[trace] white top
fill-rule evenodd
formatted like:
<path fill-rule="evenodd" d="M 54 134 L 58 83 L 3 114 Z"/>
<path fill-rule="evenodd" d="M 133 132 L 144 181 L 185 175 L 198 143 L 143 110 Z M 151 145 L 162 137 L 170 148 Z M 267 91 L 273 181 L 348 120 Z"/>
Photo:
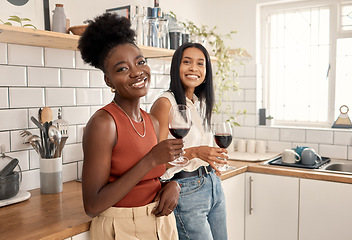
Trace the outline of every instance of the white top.
<path fill-rule="evenodd" d="M 206 132 L 203 126 L 203 121 L 200 115 L 200 103 L 195 94 L 193 96 L 194 103 L 186 97 L 186 105 L 190 108 L 192 124 L 191 128 L 188 134 L 183 138 L 184 142 L 184 149 L 192 147 L 204 145 L 207 146 L 212 146 L 213 144 L 212 136 L 211 132 Z M 209 164 L 205 161 L 198 158 L 192 158 L 187 166 L 175 166 L 168 169 L 166 171 L 162 176 L 161 179 L 166 180 L 171 179 L 174 175 L 174 174 L 179 172 L 183 170 L 189 172 L 195 171 L 197 169 L 201 166 L 208 166 Z M 162 94 L 159 98 L 163 97 L 168 99 L 172 106 L 177 105 L 177 104 L 172 92 L 167 91 Z M 174 138 L 169 131 L 168 135 L 168 139 L 172 139 Z"/>

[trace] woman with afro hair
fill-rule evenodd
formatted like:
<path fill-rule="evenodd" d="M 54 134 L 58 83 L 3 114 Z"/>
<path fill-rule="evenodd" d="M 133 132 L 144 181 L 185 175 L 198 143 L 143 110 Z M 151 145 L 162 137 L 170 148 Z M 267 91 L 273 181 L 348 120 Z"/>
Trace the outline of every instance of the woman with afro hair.
<path fill-rule="evenodd" d="M 78 47 L 85 62 L 101 70 L 104 74 L 104 80 L 114 94 L 113 101 L 95 112 L 87 123 L 83 138 L 83 149 L 84 155 L 82 179 L 82 187 L 84 208 L 87 214 L 93 218 L 90 230 L 90 239 L 121 239 L 125 240 L 144 239 L 156 239 L 163 240 L 178 239 L 175 219 L 173 211 L 177 204 L 180 190 L 179 185 L 174 180 L 163 184 L 158 180 L 166 170 L 165 164 L 180 155 L 182 151 L 183 143 L 181 139 L 171 139 L 158 142 L 159 127 L 158 121 L 140 108 L 140 98 L 148 93 L 150 81 L 150 69 L 141 51 L 135 43 L 135 34 L 128 19 L 108 12 L 91 21 L 79 41 Z"/>

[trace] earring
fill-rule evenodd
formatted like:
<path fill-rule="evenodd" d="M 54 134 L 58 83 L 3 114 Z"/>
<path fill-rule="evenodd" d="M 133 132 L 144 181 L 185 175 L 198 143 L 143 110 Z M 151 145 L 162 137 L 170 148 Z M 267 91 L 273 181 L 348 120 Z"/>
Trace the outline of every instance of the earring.
<path fill-rule="evenodd" d="M 116 92 L 116 89 L 112 88 L 111 87 L 111 92 L 114 93 Z"/>

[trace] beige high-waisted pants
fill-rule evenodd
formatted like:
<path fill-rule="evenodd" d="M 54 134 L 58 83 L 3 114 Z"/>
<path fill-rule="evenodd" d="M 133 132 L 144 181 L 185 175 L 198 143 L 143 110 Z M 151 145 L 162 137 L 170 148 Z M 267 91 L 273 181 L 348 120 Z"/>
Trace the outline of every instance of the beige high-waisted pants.
<path fill-rule="evenodd" d="M 126 208 L 111 207 L 109 208 L 93 219 L 90 228 L 90 240 L 163 240 L 178 240 L 178 236 L 175 217 L 173 212 L 169 216 L 157 217 L 151 213 L 157 203 L 154 202 L 142 207 Z"/>

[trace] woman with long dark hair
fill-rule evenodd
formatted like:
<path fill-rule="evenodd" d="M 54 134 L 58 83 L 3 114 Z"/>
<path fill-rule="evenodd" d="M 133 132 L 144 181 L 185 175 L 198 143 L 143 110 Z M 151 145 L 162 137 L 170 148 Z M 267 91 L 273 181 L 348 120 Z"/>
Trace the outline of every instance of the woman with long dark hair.
<path fill-rule="evenodd" d="M 214 93 L 211 63 L 209 55 L 207 51 L 201 44 L 195 43 L 185 43 L 176 50 L 173 56 L 172 60 L 170 73 L 171 77 L 170 88 L 159 97 L 153 105 L 151 109 L 151 114 L 157 118 L 159 122 L 159 140 L 169 139 L 173 138 L 168 129 L 168 117 L 171 106 L 179 104 L 187 105 L 191 111 L 192 125 L 188 134 L 183 138 L 185 155 L 190 161 L 186 166 L 174 166 L 168 165 L 166 172 L 162 177 L 163 180 L 173 180 L 179 183 L 181 190 L 178 204 L 174 211 L 176 218 L 179 239 L 206 240 L 210 239 L 221 240 L 227 239 L 226 215 L 224 194 L 221 185 L 221 180 L 214 172 L 220 173 L 216 167 L 215 162 L 222 164 L 226 161 L 218 159 L 226 157 L 226 149 L 216 147 L 212 147 L 213 138 L 211 132 L 211 120 L 214 101 Z"/>

